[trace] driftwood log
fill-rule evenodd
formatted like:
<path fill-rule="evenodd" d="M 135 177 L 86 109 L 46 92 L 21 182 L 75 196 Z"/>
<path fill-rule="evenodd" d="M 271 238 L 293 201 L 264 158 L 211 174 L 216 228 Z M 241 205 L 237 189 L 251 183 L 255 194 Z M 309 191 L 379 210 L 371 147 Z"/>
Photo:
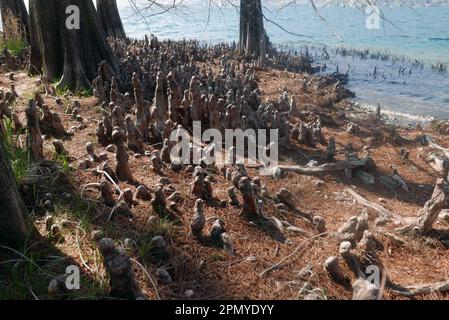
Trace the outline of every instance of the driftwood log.
<path fill-rule="evenodd" d="M 396 294 L 405 296 L 409 297 L 413 297 L 419 295 L 423 295 L 438 292 L 442 293 L 449 292 L 449 279 L 448 281 L 436 282 L 438 283 L 425 284 L 406 286 L 399 286 L 391 287 L 388 289 Z"/>
<path fill-rule="evenodd" d="M 425 137 L 427 142 L 431 148 L 438 150 L 443 152 L 446 157 L 449 158 L 449 149 L 444 148 L 439 145 L 435 143 L 430 135 L 426 135 Z"/>
<path fill-rule="evenodd" d="M 278 166 L 272 169 L 273 175 L 279 175 L 279 172 L 284 172 L 288 171 L 305 175 L 317 175 L 329 172 L 334 172 L 347 170 L 351 170 L 369 165 L 372 159 L 369 157 L 363 159 L 357 160 L 350 160 L 340 161 L 332 163 L 327 163 L 317 166 Z"/>
<path fill-rule="evenodd" d="M 403 223 L 407 223 L 408 219 L 390 211 L 382 206 L 369 201 L 358 194 L 353 190 L 349 188 L 346 188 L 345 191 L 346 192 L 350 195 L 361 205 L 365 206 L 365 207 L 373 210 L 380 214 L 383 217 L 388 218 L 392 218 L 398 221 Z"/>
<path fill-rule="evenodd" d="M 447 195 L 444 189 L 444 179 L 438 179 L 432 196 L 431 198 L 418 213 L 418 218 L 412 223 L 408 226 L 400 230 L 401 233 L 407 233 L 412 232 L 416 230 L 421 234 L 428 234 L 433 230 L 433 226 L 435 222 L 436 222 L 441 211 L 447 204 Z"/>

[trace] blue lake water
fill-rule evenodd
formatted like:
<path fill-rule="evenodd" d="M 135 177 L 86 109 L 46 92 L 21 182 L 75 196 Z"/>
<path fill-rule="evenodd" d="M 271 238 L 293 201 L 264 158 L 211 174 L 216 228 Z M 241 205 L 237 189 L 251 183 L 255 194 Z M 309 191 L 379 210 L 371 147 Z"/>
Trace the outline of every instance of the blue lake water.
<path fill-rule="evenodd" d="M 365 104 L 372 105 L 379 103 L 387 110 L 419 116 L 428 116 L 449 118 L 449 73 L 439 73 L 431 70 L 430 65 L 438 63 L 449 63 L 449 6 L 420 7 L 414 8 L 407 7 L 381 8 L 384 17 L 378 30 L 369 30 L 366 26 L 367 15 L 363 9 L 342 7 L 330 7 L 318 8 L 318 14 L 309 6 L 290 6 L 281 10 L 271 7 L 264 9 L 266 17 L 277 24 L 265 20 L 265 25 L 272 42 L 284 48 L 303 48 L 304 44 L 319 44 L 329 46 L 328 52 L 332 58 L 328 61 L 320 61 L 321 54 L 317 51 L 317 63 L 327 63 L 329 73 L 335 71 L 338 65 L 341 72 L 349 71 L 350 79 L 349 88 L 357 93 L 357 100 Z M 239 23 L 238 11 L 232 7 L 221 8 L 197 5 L 144 19 L 136 14 L 131 8 L 120 9 L 128 36 L 140 38 L 145 34 L 152 33 L 163 39 L 189 39 L 193 38 L 210 43 L 238 41 Z M 408 59 L 393 60 L 363 59 L 349 56 L 343 57 L 331 49 L 340 46 L 363 49 L 368 48 L 408 58 L 421 60 L 425 62 L 424 68 L 413 66 Z M 378 75 L 373 77 L 375 67 Z M 399 73 L 401 66 L 406 70 Z M 310 54 L 315 54 L 312 48 Z"/>
<path fill-rule="evenodd" d="M 381 8 L 385 18 L 381 23 L 381 30 L 368 30 L 365 25 L 367 17 L 363 9 L 340 7 L 330 7 L 318 8 L 318 14 L 327 21 L 321 19 L 310 6 L 290 6 L 284 9 L 266 8 L 264 13 L 266 17 L 293 33 L 306 35 L 310 37 L 299 37 L 286 32 L 270 22 L 265 22 L 267 32 L 275 43 L 296 44 L 303 41 L 331 45 L 344 45 L 361 48 L 366 47 L 381 49 L 435 62 L 442 61 L 449 62 L 449 6 L 408 8 L 410 7 Z M 236 9 L 231 7 L 221 8 L 212 7 L 210 14 L 207 6 L 194 6 L 146 19 L 147 24 L 134 15 L 133 11 L 124 10 L 123 15 L 129 36 L 140 37 L 149 30 L 160 37 L 173 39 L 194 38 L 210 42 L 231 41 L 238 39 L 238 13 Z"/>
<path fill-rule="evenodd" d="M 406 5 L 399 7 L 380 7 L 384 18 L 380 22 L 380 28 L 372 31 L 366 27 L 367 14 L 364 9 L 333 6 L 318 8 L 317 14 L 311 6 L 291 5 L 281 9 L 270 4 L 263 8 L 266 17 L 265 26 L 272 42 L 284 50 L 294 49 L 303 50 L 306 45 L 318 64 L 327 64 L 327 72 L 335 72 L 338 66 L 340 72 L 348 72 L 350 77 L 349 88 L 357 93 L 357 101 L 367 105 L 376 105 L 380 103 L 385 110 L 421 117 L 436 117 L 449 119 L 449 72 L 442 73 L 431 70 L 431 66 L 438 63 L 449 64 L 449 6 L 410 7 Z M 196 39 L 209 43 L 238 41 L 239 33 L 239 17 L 238 10 L 232 6 L 222 7 L 204 5 L 207 1 L 186 5 L 176 10 L 154 15 L 157 11 L 148 10 L 142 12 L 146 19 L 139 15 L 130 7 L 126 7 L 127 0 L 119 0 L 121 16 L 128 36 L 136 38 L 143 38 L 145 34 L 154 34 L 161 39 Z M 379 59 L 366 59 L 338 54 L 335 48 L 342 47 L 384 52 L 401 58 L 387 60 Z M 324 45 L 331 58 L 323 61 L 320 48 Z M 424 67 L 414 65 L 410 62 L 416 59 L 424 62 Z"/>

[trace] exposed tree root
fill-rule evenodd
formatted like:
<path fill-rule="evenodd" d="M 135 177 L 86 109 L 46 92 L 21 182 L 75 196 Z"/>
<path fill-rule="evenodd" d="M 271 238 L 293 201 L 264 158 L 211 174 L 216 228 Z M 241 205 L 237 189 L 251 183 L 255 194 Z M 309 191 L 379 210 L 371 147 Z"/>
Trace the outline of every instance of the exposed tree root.
<path fill-rule="evenodd" d="M 409 297 L 413 297 L 419 295 L 429 294 L 431 293 L 438 292 L 442 293 L 449 292 L 449 281 L 445 281 L 436 283 L 426 284 L 407 286 L 403 287 L 394 285 L 389 288 L 393 293 Z"/>
<path fill-rule="evenodd" d="M 438 179 L 433 193 L 432 197 L 418 213 L 418 218 L 412 223 L 406 227 L 399 230 L 402 233 L 408 233 L 416 231 L 420 234 L 427 234 L 432 231 L 434 223 L 436 222 L 441 211 L 447 204 L 447 196 L 444 189 L 444 179 Z"/>
<path fill-rule="evenodd" d="M 262 277 L 269 272 L 282 266 L 285 262 L 286 261 L 295 255 L 307 244 L 323 236 L 325 236 L 331 234 L 327 232 L 325 233 L 319 234 L 310 238 L 307 239 L 303 242 L 289 255 L 284 258 L 279 262 L 269 267 L 262 271 L 259 275 L 259 277 Z"/>

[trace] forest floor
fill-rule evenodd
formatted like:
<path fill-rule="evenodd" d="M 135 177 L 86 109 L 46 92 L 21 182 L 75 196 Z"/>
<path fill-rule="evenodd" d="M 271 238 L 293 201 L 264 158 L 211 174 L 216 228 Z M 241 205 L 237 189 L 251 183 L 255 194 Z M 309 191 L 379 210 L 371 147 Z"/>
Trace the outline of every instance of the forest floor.
<path fill-rule="evenodd" d="M 188 236 L 195 198 L 190 192 L 191 174 L 184 171 L 176 173 L 164 168 L 165 182 L 182 194 L 183 200 L 178 206 L 180 213 L 178 223 L 162 219 L 150 219 L 154 214 L 150 203 L 138 200 L 132 210 L 134 215 L 131 219 L 118 216 L 108 222 L 108 210 L 99 205 L 96 200 L 98 193 L 85 189 L 86 184 L 99 182 L 100 177 L 77 168 L 78 160 L 87 159 L 85 144 L 90 141 L 95 145 L 97 154 L 107 152 L 112 168 L 116 156 L 98 145 L 95 133 L 101 114 L 95 98 L 66 96 L 63 100 L 65 106 L 73 99 L 80 101 L 84 128 L 75 130 L 74 135 L 63 142 L 69 154 L 67 173 L 69 177 L 64 185 L 55 186 L 55 191 L 22 190 L 27 200 L 27 192 L 35 205 L 27 201 L 41 240 L 28 243 L 20 253 L 20 259 L 3 260 L 0 266 L 0 298 L 31 299 L 48 299 L 47 286 L 51 279 L 64 272 L 67 265 L 76 264 L 81 268 L 82 285 L 80 290 L 69 293 L 68 297 L 92 299 L 106 297 L 108 279 L 98 249 L 98 243 L 91 237 L 92 231 L 101 230 L 105 236 L 121 243 L 127 238 L 135 239 L 138 249 L 127 251 L 131 257 L 139 289 L 150 299 L 301 299 L 312 291 L 327 299 L 351 299 L 351 288 L 333 283 L 323 265 L 328 256 L 338 256 L 339 242 L 334 234 L 351 216 L 358 216 L 364 209 L 344 190 L 348 187 L 370 201 L 374 202 L 403 217 L 416 217 L 419 210 L 431 197 L 438 175 L 426 162 L 426 155 L 431 149 L 415 139 L 429 133 L 438 144 L 449 148 L 447 137 L 434 127 L 422 128 L 397 128 L 396 132 L 409 141 L 406 145 L 399 145 L 385 125 L 373 130 L 373 113 L 354 116 L 361 130 L 355 134 L 347 133 L 344 120 L 340 125 L 323 125 L 325 138 L 335 137 L 337 145 L 337 159 L 344 160 L 346 152 L 355 152 L 361 157 L 370 154 L 377 168 L 369 172 L 376 180 L 375 184 L 367 185 L 359 177 L 345 178 L 344 173 L 331 173 L 313 177 L 289 172 L 283 179 L 275 180 L 271 177 L 261 176 L 261 181 L 274 196 L 281 188 L 286 188 L 296 196 L 296 203 L 299 210 L 325 218 L 328 236 L 309 238 L 289 234 L 289 243 L 280 243 L 241 217 L 240 208 L 206 205 L 205 212 L 210 227 L 214 217 L 222 218 L 237 250 L 237 257 L 229 256 L 225 251 L 204 245 Z M 449 259 L 448 248 L 435 238 L 407 238 L 401 245 L 385 234 L 385 230 L 394 233 L 397 223 L 387 224 L 381 233 L 374 223 L 376 212 L 369 210 L 370 230 L 383 245 L 379 256 L 390 280 L 402 286 L 443 281 L 449 279 Z M 259 87 L 264 91 L 263 98 L 277 99 L 285 87 L 291 95 L 296 94 L 298 109 L 316 104 L 329 88 L 304 93 L 301 82 L 320 77 L 271 70 L 258 72 Z M 156 235 L 163 235 L 170 245 L 171 257 L 163 264 L 174 281 L 170 284 L 163 284 L 155 279 L 156 269 L 161 266 L 150 257 L 148 243 Z M 294 143 L 287 149 L 281 150 L 281 164 L 304 165 L 313 160 L 323 161 L 325 146 L 312 148 Z M 19 95 L 14 107 L 23 124 L 25 119 L 24 110 L 28 100 L 40 89 L 35 78 L 30 78 L 24 71 L 15 74 L 16 89 Z M 162 178 L 151 171 L 149 158 L 130 156 L 130 165 L 135 179 L 153 190 Z M 55 97 L 43 96 L 47 105 L 60 116 L 66 129 L 81 125 L 65 113 L 64 106 L 56 104 Z M 393 168 L 406 182 L 410 191 L 388 188 L 379 181 L 380 176 L 393 173 Z M 227 190 L 233 184 L 217 172 L 213 185 L 215 198 L 228 200 Z M 314 228 L 293 212 L 289 212 L 283 219 L 313 235 L 318 234 Z M 345 100 L 332 107 L 331 113 L 342 115 L 347 119 L 357 114 L 350 102 Z M 62 226 L 62 239 L 55 239 L 49 234 L 45 212 L 49 210 L 54 222 Z M 44 151 L 48 159 L 55 158 L 51 140 L 45 140 Z M 9 74 L 0 74 L 0 89 L 9 90 Z M 447 295 L 435 293 L 416 298 L 423 299 L 448 299 Z M 449 222 L 440 219 L 434 228 L 444 230 L 449 229 Z M 383 299 L 403 299 L 386 288 Z M 282 265 L 262 275 L 265 269 L 282 261 Z M 48 197 L 53 203 L 51 210 L 43 208 Z M 401 158 L 402 147 L 409 153 L 408 159 Z M 348 278 L 354 279 L 346 265 L 343 270 Z M 252 177 L 259 175 L 256 169 L 248 169 Z M 120 189 L 136 187 L 121 182 Z"/>

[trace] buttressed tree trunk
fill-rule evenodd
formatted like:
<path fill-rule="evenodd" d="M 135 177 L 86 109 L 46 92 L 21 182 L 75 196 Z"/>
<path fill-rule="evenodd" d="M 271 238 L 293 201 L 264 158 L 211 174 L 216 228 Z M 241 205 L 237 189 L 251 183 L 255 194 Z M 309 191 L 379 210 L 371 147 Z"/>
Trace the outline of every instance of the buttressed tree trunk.
<path fill-rule="evenodd" d="M 23 201 L 18 191 L 16 181 L 11 168 L 3 143 L 0 140 L 0 244 L 10 246 L 17 248 L 21 246 L 27 238 L 28 232 L 26 221 L 27 210 L 26 209 Z"/>
<path fill-rule="evenodd" d="M 267 46 L 269 41 L 264 28 L 261 0 L 241 0 L 240 5 L 240 35 L 239 48 L 241 54 L 255 55 L 257 57 L 261 57 L 267 52 Z"/>
<path fill-rule="evenodd" d="M 96 0 L 97 8 L 98 15 L 103 28 L 105 32 L 107 37 L 121 38 L 123 39 L 127 37 L 120 17 L 118 9 L 116 0 Z"/>
<path fill-rule="evenodd" d="M 27 10 L 23 0 L 0 0 L 0 5 L 2 20 L 4 36 L 5 40 L 25 40 L 28 44 L 29 40 L 29 18 Z"/>
<path fill-rule="evenodd" d="M 34 69 L 41 70 L 48 81 L 52 81 L 61 78 L 58 84 L 58 88 L 79 91 L 90 87 L 92 82 L 97 76 L 99 63 L 106 61 L 115 74 L 117 80 L 119 72 L 118 62 L 112 52 L 106 40 L 105 35 L 93 3 L 88 0 L 30 0 L 30 12 L 32 24 L 32 50 L 30 72 Z M 79 16 L 73 9 L 79 8 Z M 77 26 L 79 20 L 79 29 Z"/>
<path fill-rule="evenodd" d="M 29 4 L 31 33 L 31 41 L 30 73 L 35 75 L 40 74 L 42 70 L 44 77 L 49 81 L 53 81 L 62 74 L 63 57 L 62 40 L 60 29 L 58 27 L 58 17 L 56 16 L 57 8 L 57 2 L 53 0 L 30 0 Z"/>

